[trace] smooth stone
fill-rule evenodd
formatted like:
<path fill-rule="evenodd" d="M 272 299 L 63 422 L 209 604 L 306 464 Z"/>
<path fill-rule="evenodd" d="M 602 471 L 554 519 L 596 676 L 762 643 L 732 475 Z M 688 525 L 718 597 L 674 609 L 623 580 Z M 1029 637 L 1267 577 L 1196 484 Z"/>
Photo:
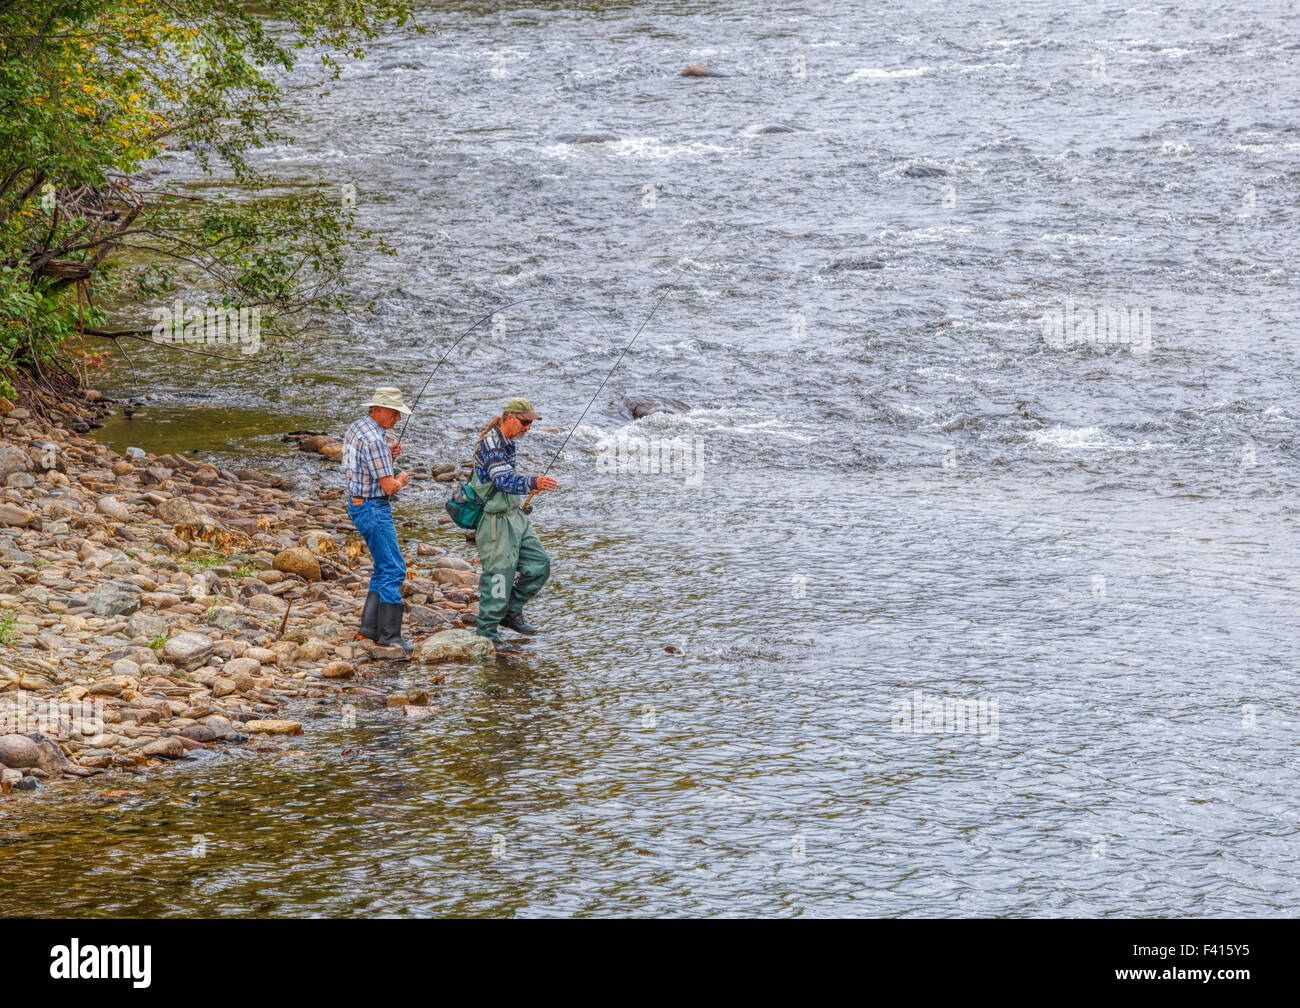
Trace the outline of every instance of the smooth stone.
<path fill-rule="evenodd" d="M 272 562 L 273 569 L 299 575 L 309 582 L 321 581 L 321 569 L 319 561 L 309 550 L 301 547 L 294 547 L 278 552 Z"/>
<path fill-rule="evenodd" d="M 0 765 L 12 768 L 28 768 L 38 764 L 41 757 L 41 751 L 35 742 L 23 735 L 11 734 L 0 736 Z"/>
<path fill-rule="evenodd" d="M 430 663 L 447 660 L 474 660 L 490 656 L 495 649 L 491 641 L 484 637 L 465 629 L 449 629 L 434 634 L 416 644 L 412 656 L 413 661 L 421 663 Z"/>
<path fill-rule="evenodd" d="M 180 738 L 176 736 L 167 736 L 155 740 L 140 748 L 141 753 L 147 757 L 173 759 L 181 758 L 187 750 Z"/>
<path fill-rule="evenodd" d="M 129 522 L 132 517 L 130 508 L 111 495 L 99 498 L 95 508 L 101 513 L 120 522 Z"/>
<path fill-rule="evenodd" d="M 297 722 L 288 720 L 267 719 L 265 720 L 252 720 L 245 723 L 244 730 L 250 732 L 260 733 L 300 735 L 303 731 L 301 724 Z"/>

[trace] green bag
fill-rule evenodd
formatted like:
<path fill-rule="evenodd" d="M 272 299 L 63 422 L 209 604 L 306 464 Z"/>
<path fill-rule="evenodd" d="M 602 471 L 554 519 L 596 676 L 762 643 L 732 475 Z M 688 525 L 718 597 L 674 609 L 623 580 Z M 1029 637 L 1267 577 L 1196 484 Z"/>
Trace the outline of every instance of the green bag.
<path fill-rule="evenodd" d="M 479 498 L 470 484 L 461 484 L 448 500 L 445 507 L 454 524 L 463 529 L 476 529 L 480 523 L 486 502 L 497 492 L 495 484 L 485 498 Z"/>

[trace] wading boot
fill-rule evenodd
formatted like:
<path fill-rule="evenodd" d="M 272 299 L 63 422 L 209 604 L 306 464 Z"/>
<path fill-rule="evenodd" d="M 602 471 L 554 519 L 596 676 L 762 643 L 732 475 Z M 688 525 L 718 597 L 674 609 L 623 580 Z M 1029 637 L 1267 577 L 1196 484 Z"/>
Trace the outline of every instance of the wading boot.
<path fill-rule="evenodd" d="M 379 602 L 377 619 L 378 627 L 378 635 L 375 639 L 376 644 L 385 647 L 400 646 L 409 658 L 413 650 L 413 645 L 403 638 L 401 632 L 405 608 L 403 603 L 387 603 Z"/>
<path fill-rule="evenodd" d="M 370 591 L 367 595 L 363 609 L 360 627 L 355 638 L 359 640 L 365 639 L 373 641 L 377 638 L 379 631 L 377 620 L 380 601 L 378 592 Z"/>
<path fill-rule="evenodd" d="M 517 613 L 509 613 L 500 621 L 500 626 L 511 630 L 519 634 L 529 636 L 535 635 L 538 632 L 536 628 L 527 622 L 524 618 L 522 612 Z"/>

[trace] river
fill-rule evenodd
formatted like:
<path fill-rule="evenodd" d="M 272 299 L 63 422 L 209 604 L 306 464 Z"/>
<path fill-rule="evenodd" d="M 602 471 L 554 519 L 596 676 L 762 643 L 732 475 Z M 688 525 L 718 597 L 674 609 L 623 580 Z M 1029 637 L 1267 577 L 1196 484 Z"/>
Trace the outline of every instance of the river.
<path fill-rule="evenodd" d="M 336 476 L 278 441 L 287 429 L 343 430 L 374 384 L 399 384 L 410 398 L 456 334 L 493 306 L 537 296 L 465 340 L 431 384 L 406 437 L 412 454 L 455 460 L 509 396 L 529 395 L 545 419 L 520 445 L 523 469 L 541 470 L 661 294 L 669 294 L 599 395 L 554 471 L 562 485 L 533 514 L 555 574 L 528 614 L 546 632 L 490 665 L 457 668 L 435 692 L 436 718 L 409 725 L 372 702 L 305 706 L 298 748 L 268 759 L 220 753 L 149 776 L 50 789 L 8 805 L 0 833 L 9 857 L 0 915 L 1271 916 L 1293 914 L 1300 892 L 1296 802 L 1296 345 L 1293 339 L 1300 131 L 1294 120 L 1299 39 L 1289 6 L 912 3 L 879 9 L 842 0 L 785 7 L 740 3 L 422 5 L 425 36 L 386 36 L 321 99 L 293 98 L 286 111 L 298 142 L 265 150 L 258 163 L 290 182 L 355 197 L 359 221 L 398 247 L 394 258 L 356 247 L 350 282 L 374 313 L 328 319 L 313 340 L 224 364 L 142 347 L 106 378 L 106 391 L 144 404 L 101 432 L 116 445 L 267 462 L 313 491 Z M 618 436 L 691 452 L 682 472 L 606 471 L 589 450 Z M 404 533 L 458 545 L 436 522 L 446 489 L 429 483 L 403 494 Z M 1130 314 L 1128 342 L 1101 346 L 1077 320 L 1120 307 Z M 392 689 L 427 681 L 428 670 L 405 669 L 370 680 Z M 1055 310 L 1076 320 L 1065 340 L 1040 322 Z M 177 157 L 163 176 L 183 184 L 192 168 Z M 692 62 L 728 76 L 681 78 Z M 639 400 L 672 408 L 633 420 Z"/>

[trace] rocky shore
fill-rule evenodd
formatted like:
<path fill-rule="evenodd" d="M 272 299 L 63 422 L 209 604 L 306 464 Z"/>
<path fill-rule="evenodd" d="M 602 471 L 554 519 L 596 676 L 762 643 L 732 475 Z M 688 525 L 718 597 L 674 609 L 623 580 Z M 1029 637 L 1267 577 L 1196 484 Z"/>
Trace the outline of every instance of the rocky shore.
<path fill-rule="evenodd" d="M 403 654 L 353 639 L 371 563 L 340 499 L 296 499 L 279 476 L 129 449 L 126 457 L 84 436 L 103 407 L 92 390 L 84 400 L 0 402 L 0 792 L 35 790 L 45 782 L 153 767 L 217 745 L 277 749 L 277 737 L 302 733 L 302 724 L 281 715 L 294 702 L 346 693 L 384 694 L 360 682 Z M 466 628 L 477 612 L 477 563 L 422 542 L 407 556 L 407 632 L 418 641 L 414 661 L 480 660 L 492 646 Z M 432 715 L 426 688 L 390 695 L 388 702 L 416 721 Z"/>

